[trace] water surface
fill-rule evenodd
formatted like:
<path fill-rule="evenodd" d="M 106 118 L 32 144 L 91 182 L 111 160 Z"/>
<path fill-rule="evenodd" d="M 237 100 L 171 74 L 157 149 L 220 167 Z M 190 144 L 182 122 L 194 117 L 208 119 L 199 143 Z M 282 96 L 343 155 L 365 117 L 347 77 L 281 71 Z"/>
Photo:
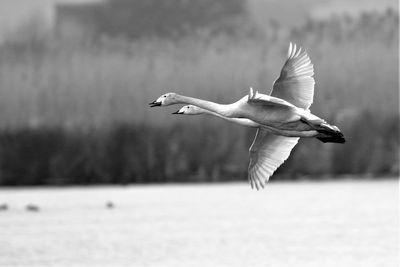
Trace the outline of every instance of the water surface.
<path fill-rule="evenodd" d="M 10 209 L 0 212 L 0 266 L 336 266 L 399 266 L 399 188 L 397 180 L 380 181 L 351 181 L 329 182 L 270 183 L 264 191 L 252 191 L 247 184 L 169 185 L 114 187 L 10 189 L 0 189 L 0 203 L 7 203 Z M 38 212 L 27 211 L 25 207 L 29 202 L 41 208 Z M 113 210 L 106 207 L 108 200 L 114 203 Z"/>

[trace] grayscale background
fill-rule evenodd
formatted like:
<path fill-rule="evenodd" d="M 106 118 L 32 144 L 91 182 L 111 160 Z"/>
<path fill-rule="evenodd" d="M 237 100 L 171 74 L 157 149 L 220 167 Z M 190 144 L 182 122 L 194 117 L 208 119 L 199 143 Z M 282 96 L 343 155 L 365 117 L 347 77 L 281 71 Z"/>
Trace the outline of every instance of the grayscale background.
<path fill-rule="evenodd" d="M 399 250 L 399 13 L 398 0 L 332 0 L 103 0 L 0 0 L 0 266 L 326 266 L 396 266 L 400 265 Z M 316 85 L 312 112 L 340 128 L 346 137 L 346 144 L 324 144 L 316 140 L 301 140 L 288 159 L 274 174 L 264 190 L 252 191 L 247 181 L 248 150 L 256 131 L 205 116 L 171 116 L 180 106 L 150 109 L 147 104 L 169 91 L 222 103 L 233 102 L 247 94 L 249 86 L 268 94 L 284 62 L 290 41 L 306 49 L 314 65 Z"/>

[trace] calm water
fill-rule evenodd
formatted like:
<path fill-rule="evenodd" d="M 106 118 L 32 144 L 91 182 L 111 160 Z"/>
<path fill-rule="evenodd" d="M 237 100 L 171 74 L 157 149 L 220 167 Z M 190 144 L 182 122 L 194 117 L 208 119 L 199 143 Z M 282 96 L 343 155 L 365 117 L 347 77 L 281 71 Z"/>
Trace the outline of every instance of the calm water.
<path fill-rule="evenodd" d="M 336 266 L 399 266 L 399 187 L 397 179 L 377 182 L 372 181 L 362 182 L 347 181 L 331 182 L 270 183 L 264 191 L 252 191 L 247 184 L 139 186 L 53 189 L 0 189 L 0 203 L 8 203 L 10 209 L 0 212 L 0 266 Z M 38 205 L 40 209 L 37 213 L 26 211 L 25 206 L 30 203 Z M 107 201 L 113 201 L 114 209 L 106 209 Z"/>

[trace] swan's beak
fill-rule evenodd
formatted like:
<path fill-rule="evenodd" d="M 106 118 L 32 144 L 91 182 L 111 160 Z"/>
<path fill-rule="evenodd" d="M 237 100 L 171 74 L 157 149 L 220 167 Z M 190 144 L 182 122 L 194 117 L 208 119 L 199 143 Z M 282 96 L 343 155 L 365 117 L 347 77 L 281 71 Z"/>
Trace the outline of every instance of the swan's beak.
<path fill-rule="evenodd" d="M 184 112 L 181 112 L 179 109 L 178 111 L 171 113 L 174 114 L 184 114 Z"/>
<path fill-rule="evenodd" d="M 149 102 L 150 107 L 152 107 L 161 106 L 161 102 L 157 102 L 156 100 L 154 101 L 150 103 Z"/>

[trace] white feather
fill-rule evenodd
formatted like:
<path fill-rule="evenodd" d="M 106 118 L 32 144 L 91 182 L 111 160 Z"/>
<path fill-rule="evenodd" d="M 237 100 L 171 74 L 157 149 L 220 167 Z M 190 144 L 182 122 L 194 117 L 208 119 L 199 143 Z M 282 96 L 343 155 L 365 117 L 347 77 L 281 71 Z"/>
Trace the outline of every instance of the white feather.
<path fill-rule="evenodd" d="M 248 170 L 248 178 L 251 186 L 257 189 L 263 188 L 265 184 L 276 170 L 289 156 L 293 148 L 297 143 L 299 139 L 298 137 L 287 137 L 274 135 L 262 129 L 258 129 L 257 133 L 252 145 L 249 150 L 250 156 L 250 162 Z"/>
<path fill-rule="evenodd" d="M 289 46 L 287 59 L 278 78 L 274 83 L 271 95 L 285 100 L 300 108 L 307 109 L 310 107 L 313 101 L 315 81 L 313 77 L 314 73 L 313 64 L 304 49 L 301 53 L 302 48 L 300 47 L 296 51 L 296 44 L 289 43 Z"/>

